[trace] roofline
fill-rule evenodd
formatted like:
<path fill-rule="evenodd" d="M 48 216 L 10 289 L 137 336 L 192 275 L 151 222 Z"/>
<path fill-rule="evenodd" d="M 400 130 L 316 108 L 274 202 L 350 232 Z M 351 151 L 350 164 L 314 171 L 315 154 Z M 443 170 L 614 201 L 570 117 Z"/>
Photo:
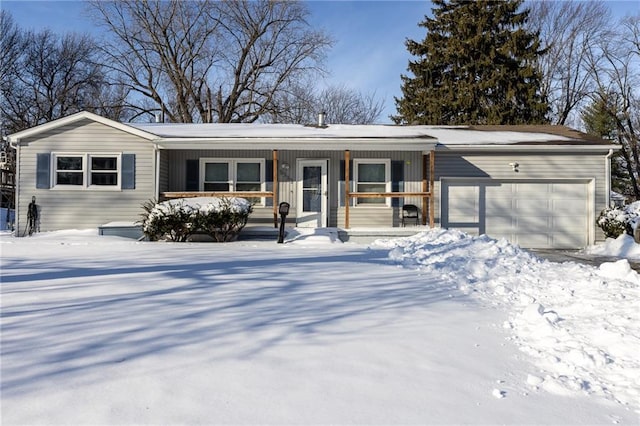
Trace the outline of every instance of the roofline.
<path fill-rule="evenodd" d="M 435 149 L 438 153 L 455 152 L 468 152 L 472 151 L 491 152 L 496 152 L 500 151 L 504 152 L 525 151 L 546 151 L 579 153 L 581 151 L 585 151 L 600 152 L 612 150 L 620 150 L 622 145 L 610 144 L 603 144 L 599 145 L 591 144 L 564 144 L 560 145 L 556 144 L 522 143 L 517 144 L 493 145 L 480 144 L 474 145 L 455 145 L 437 144 Z"/>
<path fill-rule="evenodd" d="M 378 138 L 159 138 L 153 141 L 159 149 L 171 150 L 194 149 L 227 149 L 250 150 L 262 149 L 295 150 L 338 151 L 348 150 L 359 151 L 378 151 L 382 150 L 395 151 L 427 151 L 435 148 L 437 139 Z"/>
<path fill-rule="evenodd" d="M 143 131 L 131 126 L 101 116 L 87 111 L 82 111 L 77 113 L 58 119 L 8 135 L 9 142 L 18 143 L 21 139 L 31 137 L 40 133 L 48 131 L 85 119 L 100 123 L 145 139 L 150 140 L 158 139 L 156 135 Z"/>

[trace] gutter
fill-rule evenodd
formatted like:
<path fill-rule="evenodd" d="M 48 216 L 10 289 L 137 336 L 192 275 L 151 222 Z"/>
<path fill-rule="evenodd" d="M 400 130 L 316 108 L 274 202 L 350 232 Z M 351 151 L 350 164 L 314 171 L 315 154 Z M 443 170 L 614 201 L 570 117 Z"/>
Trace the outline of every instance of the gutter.
<path fill-rule="evenodd" d="M 613 145 L 609 144 L 603 145 L 582 145 L 578 144 L 568 145 L 526 145 L 522 144 L 494 145 L 446 145 L 441 143 L 436 146 L 436 150 L 441 154 L 446 154 L 447 152 L 456 153 L 465 152 L 463 153 L 476 152 L 521 152 L 525 151 L 558 152 L 570 152 L 572 153 L 590 151 L 588 152 L 599 152 L 606 151 L 611 152 L 621 149 L 621 145 Z"/>

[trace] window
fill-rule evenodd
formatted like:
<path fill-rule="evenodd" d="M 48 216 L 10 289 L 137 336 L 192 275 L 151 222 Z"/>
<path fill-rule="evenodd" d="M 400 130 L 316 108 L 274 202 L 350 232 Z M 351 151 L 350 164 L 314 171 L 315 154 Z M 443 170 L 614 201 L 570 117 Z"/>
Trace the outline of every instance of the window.
<path fill-rule="evenodd" d="M 55 185 L 63 185 L 84 186 L 84 156 L 55 156 Z"/>
<path fill-rule="evenodd" d="M 90 180 L 89 185 L 106 186 L 118 186 L 118 158 L 111 156 L 90 156 L 90 174 L 89 172 Z"/>
<path fill-rule="evenodd" d="M 354 160 L 355 178 L 354 184 L 356 192 L 372 192 L 377 193 L 390 192 L 391 187 L 390 176 L 390 160 L 370 159 L 362 159 L 358 160 Z M 389 199 L 385 198 L 357 198 L 356 205 L 389 205 Z"/>
<path fill-rule="evenodd" d="M 229 176 L 229 163 L 205 163 L 204 191 L 217 192 L 227 192 L 231 190 L 231 180 Z"/>
<path fill-rule="evenodd" d="M 207 159 L 205 158 L 201 160 L 201 190 L 209 192 L 259 192 L 264 191 L 265 185 L 265 159 Z M 263 203 L 263 198 L 252 198 L 248 200 L 255 203 Z"/>
<path fill-rule="evenodd" d="M 52 160 L 54 167 L 53 186 L 70 189 L 74 188 L 81 189 L 120 189 L 120 166 L 121 154 L 71 154 L 57 153 L 52 155 Z"/>

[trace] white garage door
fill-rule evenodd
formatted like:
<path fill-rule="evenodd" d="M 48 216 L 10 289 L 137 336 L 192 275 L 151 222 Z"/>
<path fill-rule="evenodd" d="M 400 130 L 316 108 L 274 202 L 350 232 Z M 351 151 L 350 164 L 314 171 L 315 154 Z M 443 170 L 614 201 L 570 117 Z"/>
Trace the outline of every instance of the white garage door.
<path fill-rule="evenodd" d="M 585 247 L 588 242 L 589 216 L 589 184 L 584 181 L 512 181 L 478 180 L 472 181 L 442 180 L 442 227 L 461 229 L 473 234 L 486 234 L 494 238 L 504 238 L 523 247 L 532 248 L 576 248 Z"/>

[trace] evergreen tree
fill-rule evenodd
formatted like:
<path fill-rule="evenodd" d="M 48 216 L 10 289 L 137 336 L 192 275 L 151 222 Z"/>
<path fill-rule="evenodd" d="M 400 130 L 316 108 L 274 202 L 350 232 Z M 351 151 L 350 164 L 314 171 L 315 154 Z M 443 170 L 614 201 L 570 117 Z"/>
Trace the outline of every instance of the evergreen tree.
<path fill-rule="evenodd" d="M 535 64 L 541 52 L 538 35 L 525 29 L 529 11 L 517 12 L 523 0 L 477 1 L 453 0 L 433 0 L 433 18 L 427 17 L 418 25 L 427 29 L 426 38 L 421 42 L 407 40 L 406 44 L 408 51 L 419 59 L 409 62 L 408 70 L 414 77 L 402 75 L 402 98 L 395 98 L 398 115 L 390 117 L 397 123 L 422 124 L 525 124 L 546 122 L 545 115 L 548 109 L 546 101 L 540 94 L 540 76 Z"/>
<path fill-rule="evenodd" d="M 619 141 L 616 118 L 613 114 L 619 110 L 612 96 L 605 93 L 600 93 L 593 101 L 593 102 L 582 110 L 581 117 L 587 133 L 606 139 L 613 141 Z M 633 154 L 627 150 L 622 143 L 623 149 L 615 152 L 611 159 L 611 184 L 614 191 L 634 199 L 634 178 L 631 158 Z"/>
<path fill-rule="evenodd" d="M 611 115 L 610 111 L 615 111 L 616 107 L 610 96 L 602 92 L 599 96 L 594 99 L 592 103 L 583 109 L 581 115 L 584 126 L 587 133 L 606 139 L 612 140 L 616 139 L 616 119 Z"/>

